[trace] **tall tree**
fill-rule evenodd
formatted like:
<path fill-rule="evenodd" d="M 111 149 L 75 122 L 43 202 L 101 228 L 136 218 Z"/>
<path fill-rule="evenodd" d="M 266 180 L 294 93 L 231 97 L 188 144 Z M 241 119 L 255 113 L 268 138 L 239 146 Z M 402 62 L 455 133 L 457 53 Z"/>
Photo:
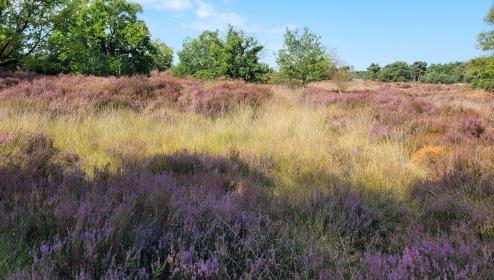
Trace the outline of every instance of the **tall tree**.
<path fill-rule="evenodd" d="M 62 66 L 62 71 L 71 73 L 103 75 L 125 75 L 137 73 L 148 73 L 153 67 L 153 54 L 156 50 L 151 42 L 149 30 L 144 22 L 138 18 L 138 14 L 143 11 L 140 5 L 122 0 L 78 0 L 73 2 L 76 7 L 73 12 L 58 23 L 48 40 L 48 57 L 55 57 L 56 61 Z"/>
<path fill-rule="evenodd" d="M 179 62 L 172 70 L 176 76 L 191 76 L 204 79 L 212 79 L 220 77 L 224 75 L 226 67 L 224 59 L 224 43 L 219 36 L 219 31 L 205 31 L 200 34 L 198 38 L 191 39 L 187 39 L 184 41 L 182 50 L 178 52 Z"/>
<path fill-rule="evenodd" d="M 173 50 L 164 43 L 158 40 L 154 40 L 152 43 L 153 49 L 154 49 L 152 54 L 153 64 L 153 69 L 151 70 L 163 71 L 168 69 L 171 68 L 173 61 Z"/>
<path fill-rule="evenodd" d="M 391 64 L 386 65 L 381 71 L 378 78 L 380 81 L 387 82 L 406 82 L 411 81 L 412 77 L 409 65 L 405 62 L 399 61 L 396 62 Z"/>
<path fill-rule="evenodd" d="M 494 30 L 490 30 L 492 31 L 484 32 L 479 34 L 478 39 L 479 46 L 482 50 L 487 51 L 494 51 Z M 489 11 L 487 17 L 486 15 L 485 20 L 489 25 L 494 25 L 494 7 L 492 7 Z"/>
<path fill-rule="evenodd" d="M 487 56 L 480 57 L 473 59 L 467 63 L 466 78 L 470 83 L 472 87 L 477 88 L 483 89 L 489 91 L 494 92 L 494 56 L 492 53 L 494 50 L 494 30 L 493 30 L 479 34 L 478 39 L 479 46 L 483 51 L 487 51 L 491 52 L 491 55 Z M 494 5 L 489 11 L 485 19 L 486 22 L 491 25 L 494 25 Z"/>
<path fill-rule="evenodd" d="M 68 1 L 64 0 L 0 0 L 0 67 L 16 67 L 24 57 L 33 53 L 45 43 L 47 38 L 54 28 L 57 17 L 67 6 Z"/>
<path fill-rule="evenodd" d="M 417 61 L 410 65 L 410 70 L 412 81 L 419 81 L 422 76 L 426 73 L 427 69 L 427 62 Z"/>
<path fill-rule="evenodd" d="M 243 31 L 235 29 L 233 26 L 229 26 L 225 41 L 224 52 L 225 65 L 226 67 L 225 71 L 226 76 L 235 79 L 242 79 L 248 82 L 261 82 L 263 79 L 270 70 L 268 65 L 260 62 L 260 55 L 264 48 L 259 42 L 252 37 L 246 35 Z"/>
<path fill-rule="evenodd" d="M 379 64 L 373 63 L 367 68 L 367 73 L 368 79 L 373 80 L 377 80 L 380 72 L 382 69 Z"/>
<path fill-rule="evenodd" d="M 336 69 L 333 61 L 321 41 L 321 37 L 311 32 L 308 28 L 304 28 L 301 33 L 297 30 L 294 31 L 287 29 L 284 38 L 284 47 L 278 53 L 277 62 L 279 66 L 280 75 L 289 80 L 298 80 L 304 85 L 314 81 L 324 80 L 331 77 L 332 71 Z"/>
<path fill-rule="evenodd" d="M 200 34 L 198 38 L 188 39 L 184 41 L 182 50 L 178 52 L 179 62 L 172 70 L 175 75 L 182 76 L 191 76 L 203 79 L 212 79 L 224 77 L 234 79 L 242 79 L 248 82 L 262 82 L 266 79 L 266 75 L 270 70 L 266 64 L 260 62 L 260 55 L 264 47 L 257 42 L 254 38 L 248 36 L 242 31 L 230 26 L 224 39 L 220 37 L 219 31 L 205 31 Z"/>

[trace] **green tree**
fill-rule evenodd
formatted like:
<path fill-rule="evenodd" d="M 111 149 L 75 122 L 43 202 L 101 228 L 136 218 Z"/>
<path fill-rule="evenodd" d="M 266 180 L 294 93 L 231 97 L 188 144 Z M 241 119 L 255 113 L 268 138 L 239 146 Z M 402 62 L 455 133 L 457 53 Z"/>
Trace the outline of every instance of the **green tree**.
<path fill-rule="evenodd" d="M 67 6 L 68 1 L 62 0 L 0 0 L 0 68 L 14 68 L 18 66 L 25 57 L 35 52 L 43 46 L 54 27 L 58 17 L 64 10 Z"/>
<path fill-rule="evenodd" d="M 182 76 L 190 76 L 203 79 L 229 78 L 234 79 L 242 79 L 248 82 L 262 82 L 266 80 L 270 69 L 266 64 L 260 62 L 260 55 L 264 48 L 252 37 L 247 36 L 243 31 L 235 29 L 233 26 L 229 26 L 225 39 L 220 38 L 219 31 L 205 31 L 200 34 L 198 38 L 190 39 L 184 41 L 182 50 L 178 52 L 179 62 L 172 70 L 175 75 Z"/>
<path fill-rule="evenodd" d="M 278 52 L 277 61 L 279 68 L 279 73 L 285 80 L 298 80 L 304 85 L 314 81 L 318 81 L 328 79 L 334 74 L 336 68 L 334 63 L 321 41 L 321 37 L 310 32 L 308 28 L 304 28 L 301 33 L 297 30 L 293 31 L 287 29 L 284 38 L 284 47 Z"/>
<path fill-rule="evenodd" d="M 422 76 L 426 73 L 427 69 L 427 62 L 423 62 L 419 61 L 418 62 L 414 62 L 411 66 L 410 64 L 410 69 L 412 81 L 419 81 Z"/>
<path fill-rule="evenodd" d="M 48 39 L 46 51 L 34 59 L 36 65 L 46 65 L 50 63 L 55 63 L 61 72 L 81 74 L 110 75 L 128 75 L 138 73 L 149 73 L 153 67 L 153 55 L 156 51 L 150 39 L 150 34 L 145 23 L 136 16 L 143 10 L 140 5 L 121 0 L 78 0 L 73 2 L 74 7 L 71 12 L 58 22 Z"/>
<path fill-rule="evenodd" d="M 387 82 L 404 82 L 411 81 L 412 76 L 411 73 L 409 65 L 405 62 L 399 61 L 385 66 L 381 71 L 378 78 L 380 81 Z"/>
<path fill-rule="evenodd" d="M 190 76 L 203 79 L 213 79 L 221 77 L 225 75 L 227 67 L 225 62 L 224 43 L 219 36 L 219 31 L 212 32 L 210 31 L 205 31 L 200 34 L 198 38 L 191 39 L 187 39 L 184 41 L 182 50 L 178 52 L 179 62 L 172 70 L 175 75 L 180 76 Z"/>
<path fill-rule="evenodd" d="M 473 88 L 477 88 L 486 90 L 494 93 L 494 56 L 490 56 L 486 57 L 481 57 L 470 60 L 468 63 L 466 74 L 467 79 L 470 83 Z"/>
<path fill-rule="evenodd" d="M 479 34 L 478 39 L 479 46 L 482 50 L 487 51 L 493 51 L 494 49 L 494 30 L 490 30 L 492 31 L 484 32 Z M 494 7 L 492 7 L 489 11 L 487 17 L 486 15 L 485 21 L 490 25 L 494 25 Z"/>
<path fill-rule="evenodd" d="M 372 80 L 377 80 L 380 72 L 381 72 L 382 68 L 378 65 L 380 64 L 372 63 L 367 69 L 367 77 L 365 78 Z"/>
<path fill-rule="evenodd" d="M 420 79 L 421 82 L 428 83 L 432 83 L 449 84 L 456 83 L 465 82 L 465 75 L 466 67 L 465 63 L 459 62 L 443 64 L 431 64 L 427 69 L 424 75 Z"/>
<path fill-rule="evenodd" d="M 470 61 L 467 65 L 466 76 L 467 80 L 471 83 L 472 87 L 486 90 L 494 92 L 494 56 L 489 56 L 476 58 Z M 490 30 L 492 31 L 481 33 L 479 34 L 478 39 L 479 46 L 482 50 L 487 51 L 494 51 L 494 30 Z M 494 25 L 494 6 L 489 11 L 487 16 L 485 19 L 488 24 Z"/>
<path fill-rule="evenodd" d="M 155 41 L 152 41 L 153 50 L 152 54 L 153 66 L 153 70 L 162 71 L 164 71 L 170 68 L 171 68 L 173 61 L 173 50 L 164 43 L 158 40 L 153 40 Z"/>
<path fill-rule="evenodd" d="M 260 44 L 252 37 L 246 36 L 244 32 L 236 29 L 232 26 L 229 26 L 224 46 L 225 72 L 225 76 L 235 79 L 242 79 L 248 82 L 261 82 L 267 80 L 267 74 L 271 71 L 268 65 L 260 62 L 260 55 L 264 48 L 261 44 Z"/>

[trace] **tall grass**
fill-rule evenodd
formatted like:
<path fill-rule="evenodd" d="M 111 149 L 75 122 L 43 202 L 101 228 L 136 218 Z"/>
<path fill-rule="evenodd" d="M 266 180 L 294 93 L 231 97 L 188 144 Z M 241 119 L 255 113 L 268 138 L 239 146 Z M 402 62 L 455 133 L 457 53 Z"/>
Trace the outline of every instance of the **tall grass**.
<path fill-rule="evenodd" d="M 96 113 L 53 114 L 42 111 L 21 110 L 15 106 L 0 106 L 0 117 L 4 120 L 0 125 L 0 134 L 27 134 L 43 132 L 52 139 L 59 150 L 73 152 L 80 156 L 83 168 L 90 175 L 95 167 L 110 166 L 114 168 L 119 166 L 121 157 L 145 158 L 158 154 L 187 150 L 193 152 L 225 156 L 234 152 L 254 167 L 262 168 L 276 179 L 279 192 L 302 192 L 307 188 L 324 188 L 331 177 L 345 178 L 349 183 L 360 185 L 373 189 L 386 190 L 401 194 L 425 174 L 423 168 L 410 160 L 404 147 L 399 141 L 372 141 L 368 135 L 368 127 L 372 124 L 371 115 L 367 110 L 354 111 L 350 113 L 336 107 L 314 107 L 307 105 L 297 105 L 296 96 L 285 96 L 284 105 L 274 104 L 267 105 L 260 110 L 254 110 L 249 107 L 240 108 L 225 116 L 218 118 L 210 118 L 194 113 L 179 113 L 171 111 L 138 113 L 130 110 L 112 110 Z"/>

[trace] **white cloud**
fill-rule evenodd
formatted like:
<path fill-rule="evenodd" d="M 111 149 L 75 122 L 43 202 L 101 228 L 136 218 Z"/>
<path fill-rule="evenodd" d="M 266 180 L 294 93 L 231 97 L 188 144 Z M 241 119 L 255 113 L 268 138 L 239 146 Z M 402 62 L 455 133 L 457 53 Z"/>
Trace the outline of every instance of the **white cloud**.
<path fill-rule="evenodd" d="M 156 9 L 167 10 L 185 10 L 193 8 L 193 3 L 189 0 L 133 0 L 136 2 L 144 6 L 148 6 L 152 7 Z"/>
<path fill-rule="evenodd" d="M 207 18 L 213 16 L 217 13 L 213 5 L 210 4 L 203 1 L 196 1 L 196 8 L 195 12 L 198 17 L 202 19 Z"/>

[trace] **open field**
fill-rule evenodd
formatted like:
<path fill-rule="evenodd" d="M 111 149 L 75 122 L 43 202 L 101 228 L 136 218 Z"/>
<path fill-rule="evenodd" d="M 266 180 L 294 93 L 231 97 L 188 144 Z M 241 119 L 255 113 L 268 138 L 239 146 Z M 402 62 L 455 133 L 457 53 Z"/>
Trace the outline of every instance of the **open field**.
<path fill-rule="evenodd" d="M 0 80 L 0 211 L 5 214 L 0 218 L 0 277 L 25 278 L 131 279 L 208 278 L 383 279 L 435 278 L 468 279 L 485 279 L 494 274 L 494 95 L 469 89 L 466 85 L 435 85 L 411 83 L 383 83 L 357 80 L 345 83 L 317 82 L 299 90 L 271 85 L 253 85 L 235 81 L 204 82 L 165 74 L 116 78 L 73 76 L 48 77 L 25 74 L 1 74 Z"/>

